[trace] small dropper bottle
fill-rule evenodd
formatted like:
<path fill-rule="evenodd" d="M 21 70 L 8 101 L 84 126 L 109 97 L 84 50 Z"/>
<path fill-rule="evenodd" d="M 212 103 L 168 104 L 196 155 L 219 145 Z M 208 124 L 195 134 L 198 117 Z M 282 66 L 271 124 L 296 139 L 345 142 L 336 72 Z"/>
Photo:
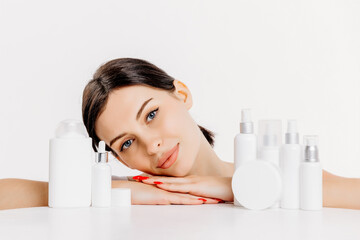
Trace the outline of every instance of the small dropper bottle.
<path fill-rule="evenodd" d="M 105 149 L 105 142 L 100 140 L 98 151 L 95 156 L 95 163 L 92 168 L 92 207 L 111 207 L 111 168 L 108 162 L 108 153 Z"/>
<path fill-rule="evenodd" d="M 304 136 L 304 161 L 300 163 L 300 208 L 304 210 L 321 210 L 323 205 L 322 200 L 322 167 L 319 160 L 318 153 L 317 140 L 317 136 L 313 135 Z"/>

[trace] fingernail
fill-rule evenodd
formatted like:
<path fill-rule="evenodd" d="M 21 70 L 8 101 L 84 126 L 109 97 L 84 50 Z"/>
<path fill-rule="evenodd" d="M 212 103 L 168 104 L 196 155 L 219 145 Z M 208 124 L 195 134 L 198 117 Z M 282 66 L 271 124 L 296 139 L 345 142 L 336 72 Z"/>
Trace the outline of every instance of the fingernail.
<path fill-rule="evenodd" d="M 144 180 L 149 178 L 150 177 L 140 176 L 134 176 L 133 179 L 136 180 Z"/>
<path fill-rule="evenodd" d="M 224 200 L 216 198 L 213 198 L 219 202 L 224 203 L 222 202 L 226 202 Z"/>
<path fill-rule="evenodd" d="M 198 200 L 202 200 L 204 202 L 208 201 L 207 200 L 203 198 L 198 198 Z"/>
<path fill-rule="evenodd" d="M 163 184 L 163 182 L 158 181 L 154 181 L 154 184 Z"/>

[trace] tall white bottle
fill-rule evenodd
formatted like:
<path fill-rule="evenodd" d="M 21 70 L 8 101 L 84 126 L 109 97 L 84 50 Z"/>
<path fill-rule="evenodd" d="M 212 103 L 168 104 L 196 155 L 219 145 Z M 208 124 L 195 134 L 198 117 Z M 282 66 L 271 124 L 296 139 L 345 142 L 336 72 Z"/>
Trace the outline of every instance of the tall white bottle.
<path fill-rule="evenodd" d="M 309 136 L 304 136 L 304 161 L 300 163 L 300 208 L 304 210 L 321 210 L 323 205 L 322 194 L 322 167 L 318 157 L 317 136 Z"/>
<path fill-rule="evenodd" d="M 280 149 L 280 160 L 279 165 L 281 172 L 283 186 L 282 195 L 280 202 L 280 207 L 286 209 L 299 209 L 299 168 L 301 160 L 301 146 L 299 143 L 299 135 L 297 129 L 297 124 L 296 120 L 288 120 L 287 132 L 285 135 L 285 144 L 282 145 Z"/>
<path fill-rule="evenodd" d="M 95 163 L 92 168 L 92 207 L 111 207 L 111 168 L 108 163 L 108 153 L 105 149 L 105 142 L 100 140 L 99 145 L 99 149 L 95 156 Z"/>
<path fill-rule="evenodd" d="M 274 165 L 280 175 L 279 161 L 280 155 L 280 146 L 282 141 L 281 128 L 282 123 L 281 120 L 273 119 L 267 120 L 259 120 L 259 133 L 258 137 L 259 141 L 259 158 L 260 160 L 269 162 Z M 280 208 L 280 201 L 278 201 L 270 208 Z"/>
<path fill-rule="evenodd" d="M 234 141 L 234 170 L 236 170 L 240 165 L 245 163 L 249 161 L 256 160 L 256 137 L 254 131 L 253 123 L 251 120 L 251 109 L 242 109 L 242 116 L 240 124 L 240 133 L 235 136 Z"/>
<path fill-rule="evenodd" d="M 235 136 L 234 141 L 234 173 L 239 166 L 247 162 L 256 160 L 256 137 L 254 131 L 253 123 L 251 120 L 251 109 L 242 109 L 242 115 L 240 125 L 240 133 Z M 236 199 L 234 196 L 234 206 L 242 206 Z"/>
<path fill-rule="evenodd" d="M 49 207 L 57 208 L 76 207 L 89 207 L 91 204 L 91 169 L 93 158 L 92 139 L 88 137 L 85 127 L 81 121 L 69 119 L 61 122 L 57 127 L 54 138 L 50 139 L 49 144 L 49 175 L 48 198 L 48 203 Z"/>

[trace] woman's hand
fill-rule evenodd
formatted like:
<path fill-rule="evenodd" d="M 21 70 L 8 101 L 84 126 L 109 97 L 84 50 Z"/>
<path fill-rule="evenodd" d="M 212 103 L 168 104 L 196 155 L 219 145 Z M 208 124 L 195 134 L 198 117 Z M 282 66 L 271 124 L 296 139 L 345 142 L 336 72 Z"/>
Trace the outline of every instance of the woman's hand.
<path fill-rule="evenodd" d="M 233 200 L 233 194 L 231 184 L 232 177 L 201 176 L 191 175 L 193 176 L 179 177 L 153 176 L 149 177 L 134 177 L 134 179 L 140 180 L 144 183 L 157 186 L 159 188 L 171 192 L 183 193 L 187 193 L 193 195 L 211 198 L 214 198 L 218 200 L 230 201 L 231 203 Z"/>
<path fill-rule="evenodd" d="M 130 181 L 112 180 L 112 188 L 131 188 L 131 203 L 134 205 L 148 205 L 146 204 L 155 205 L 183 204 L 186 205 L 196 205 L 205 203 L 208 204 L 215 204 L 219 202 L 213 199 L 196 196 L 191 194 L 179 193 L 175 193 L 167 191 L 160 189 L 153 185 L 144 184 L 140 182 Z"/>

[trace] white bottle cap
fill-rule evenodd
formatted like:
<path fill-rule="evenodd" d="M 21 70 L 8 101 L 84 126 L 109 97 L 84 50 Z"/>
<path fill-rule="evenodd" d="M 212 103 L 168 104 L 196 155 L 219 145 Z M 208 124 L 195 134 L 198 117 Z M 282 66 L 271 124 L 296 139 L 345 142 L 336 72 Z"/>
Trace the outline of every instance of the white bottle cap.
<path fill-rule="evenodd" d="M 262 210 L 270 207 L 274 205 L 280 199 L 282 191 L 282 181 L 280 173 L 278 168 L 273 164 L 266 161 L 254 160 L 245 163 L 238 167 L 235 172 L 232 178 L 232 188 L 234 196 L 234 202 L 235 198 L 243 207 L 253 210 Z"/>
<path fill-rule="evenodd" d="M 81 121 L 73 119 L 66 119 L 68 120 L 64 120 L 58 124 L 58 125 L 55 132 L 55 137 L 58 138 L 87 138 L 88 136 L 88 134 L 84 125 Z"/>
<path fill-rule="evenodd" d="M 317 146 L 318 144 L 318 136 L 316 135 L 305 135 L 303 138 L 303 142 L 305 146 Z"/>
<path fill-rule="evenodd" d="M 129 188 L 112 188 L 111 193 L 111 205 L 112 207 L 127 206 L 131 206 L 131 189 Z"/>

